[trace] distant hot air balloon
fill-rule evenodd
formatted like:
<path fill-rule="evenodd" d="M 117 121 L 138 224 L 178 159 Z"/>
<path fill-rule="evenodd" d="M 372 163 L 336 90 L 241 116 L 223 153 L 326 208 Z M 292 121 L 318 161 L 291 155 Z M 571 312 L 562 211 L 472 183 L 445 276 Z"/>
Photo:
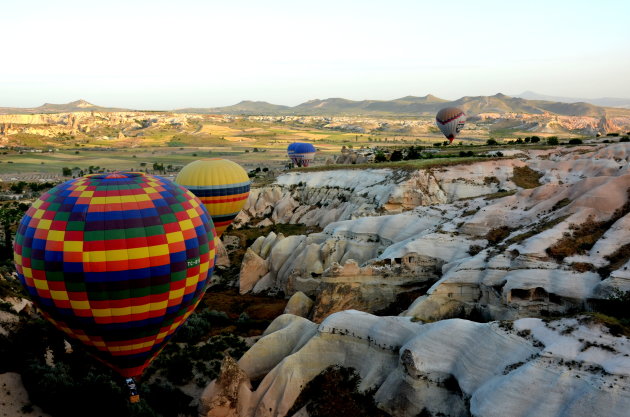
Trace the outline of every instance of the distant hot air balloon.
<path fill-rule="evenodd" d="M 180 171 L 175 180 L 177 184 L 185 187 L 198 197 L 204 204 L 212 218 L 219 238 L 243 207 L 248 197 L 251 183 L 246 171 L 238 164 L 226 159 L 212 158 L 191 162 Z"/>
<path fill-rule="evenodd" d="M 108 174 L 95 174 L 68 181 L 51 189 L 34 202 L 22 219 L 15 238 L 14 257 L 18 277 L 46 319 L 73 339 L 84 344 L 93 355 L 125 377 L 138 376 L 163 348 L 176 330 L 194 310 L 208 286 L 214 265 L 215 251 L 214 241 L 215 231 L 207 212 L 201 203 L 192 193 L 168 180 L 142 173 L 120 172 Z"/>
<path fill-rule="evenodd" d="M 463 128 L 466 120 L 466 115 L 461 109 L 454 107 L 440 109 L 436 116 L 436 124 L 449 141 L 450 144 Z"/>
<path fill-rule="evenodd" d="M 313 160 L 316 152 L 316 148 L 312 144 L 308 143 L 295 142 L 290 144 L 287 148 L 287 154 L 293 163 L 299 167 L 308 167 Z"/>

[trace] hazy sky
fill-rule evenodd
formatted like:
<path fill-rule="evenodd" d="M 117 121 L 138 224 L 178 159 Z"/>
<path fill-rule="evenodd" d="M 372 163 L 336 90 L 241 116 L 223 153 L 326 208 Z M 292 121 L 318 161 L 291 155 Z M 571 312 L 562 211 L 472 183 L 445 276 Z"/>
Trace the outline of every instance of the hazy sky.
<path fill-rule="evenodd" d="M 98 0 L 3 0 L 0 12 L 0 106 L 32 107 L 48 102 L 63 103 L 82 98 L 95 104 L 146 109 L 165 109 L 230 105 L 245 99 L 292 105 L 316 98 L 385 99 L 430 93 L 451 100 L 467 95 L 517 94 L 529 89 L 544 94 L 577 97 L 630 97 L 630 0 L 568 1 L 461 1 L 385 0 L 381 1 L 187 0 Z"/>

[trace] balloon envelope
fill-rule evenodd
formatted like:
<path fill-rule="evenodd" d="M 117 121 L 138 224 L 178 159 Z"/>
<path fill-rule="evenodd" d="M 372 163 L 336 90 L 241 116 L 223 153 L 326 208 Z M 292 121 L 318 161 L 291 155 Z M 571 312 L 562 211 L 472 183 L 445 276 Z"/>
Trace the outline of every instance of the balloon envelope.
<path fill-rule="evenodd" d="M 316 152 L 316 148 L 312 144 L 308 143 L 295 142 L 290 144 L 287 148 L 287 154 L 288 156 L 294 164 L 300 167 L 308 167 L 313 160 Z"/>
<path fill-rule="evenodd" d="M 441 131 L 451 143 L 457 135 L 462 130 L 466 120 L 466 115 L 462 110 L 456 107 L 448 107 L 440 110 L 436 116 L 436 124 Z"/>
<path fill-rule="evenodd" d="M 14 256 L 18 277 L 45 317 L 70 337 L 83 343 L 91 353 L 125 377 L 139 375 L 164 346 L 175 331 L 193 311 L 208 286 L 215 259 L 214 228 L 207 212 L 199 200 L 185 189 L 165 179 L 140 173 L 113 173 L 92 175 L 71 180 L 55 187 L 43 195 L 28 209 L 19 226 L 14 245 Z"/>
<path fill-rule="evenodd" d="M 191 162 L 183 168 L 175 179 L 176 183 L 185 187 L 200 199 L 212 217 L 218 236 L 222 234 L 243 207 L 248 197 L 251 183 L 246 171 L 238 164 L 227 159 L 213 158 Z"/>

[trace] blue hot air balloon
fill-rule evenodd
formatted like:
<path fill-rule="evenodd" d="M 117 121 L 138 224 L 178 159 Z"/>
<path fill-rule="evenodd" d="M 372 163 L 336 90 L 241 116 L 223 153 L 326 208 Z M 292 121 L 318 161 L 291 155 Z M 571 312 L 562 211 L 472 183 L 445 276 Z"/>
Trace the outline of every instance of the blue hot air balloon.
<path fill-rule="evenodd" d="M 289 145 L 287 149 L 287 153 L 292 162 L 299 167 L 308 167 L 313 160 L 316 152 L 316 148 L 312 144 L 308 143 L 294 142 Z"/>

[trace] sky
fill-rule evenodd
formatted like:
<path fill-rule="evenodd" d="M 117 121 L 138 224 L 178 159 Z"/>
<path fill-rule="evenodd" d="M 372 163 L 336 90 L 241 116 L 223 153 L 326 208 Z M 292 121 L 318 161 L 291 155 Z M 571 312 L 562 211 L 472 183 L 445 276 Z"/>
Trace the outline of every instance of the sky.
<path fill-rule="evenodd" d="M 517 2 L 503 1 L 345 0 L 293 1 L 277 0 L 107 0 L 3 0 L 0 16 L 0 107 L 34 107 L 46 103 L 65 103 L 82 98 L 97 105 L 144 109 L 166 109 L 225 106 L 244 100 L 258 100 L 291 106 L 316 98 L 385 99 L 431 94 L 447 99 L 479 95 L 518 94 L 528 90 L 547 95 L 590 98 L 609 97 L 630 98 L 630 0 L 569 1 L 555 0 Z"/>

